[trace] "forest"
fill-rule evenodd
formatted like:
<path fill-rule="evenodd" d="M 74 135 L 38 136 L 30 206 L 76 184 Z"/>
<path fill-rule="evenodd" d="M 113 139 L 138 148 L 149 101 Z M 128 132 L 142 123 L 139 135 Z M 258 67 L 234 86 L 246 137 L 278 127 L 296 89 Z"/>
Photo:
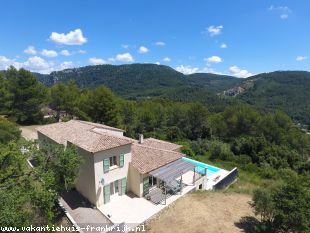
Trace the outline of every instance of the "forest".
<path fill-rule="evenodd" d="M 55 221 L 55 198 L 63 190 L 69 189 L 74 180 L 75 172 L 81 161 L 75 160 L 75 148 L 66 149 L 56 148 L 39 151 L 21 139 L 17 125 L 56 123 L 60 117 L 65 121 L 75 118 L 102 123 L 126 130 L 126 136 L 137 138 L 141 132 L 147 137 L 163 139 L 183 145 L 183 153 L 196 159 L 227 168 L 237 166 L 240 170 L 240 180 L 238 185 L 234 185 L 230 188 L 237 192 L 247 192 L 253 195 L 253 207 L 256 213 L 261 216 L 261 223 L 257 229 L 258 232 L 308 232 L 310 228 L 310 174 L 310 165 L 308 161 L 310 154 L 310 137 L 301 130 L 288 115 L 276 109 L 269 111 L 261 111 L 250 105 L 238 101 L 228 102 L 216 111 L 210 111 L 215 106 L 190 99 L 186 101 L 179 101 L 163 96 L 131 100 L 120 97 L 104 86 L 97 86 L 91 89 L 81 88 L 73 81 L 56 83 L 49 88 L 38 82 L 35 76 L 26 70 L 10 68 L 0 79 L 0 141 L 1 145 L 0 156 L 1 181 L 0 188 L 0 205 L 5 207 L 0 211 L 0 225 L 18 219 L 20 226 L 42 215 L 45 221 Z M 37 172 L 29 171 L 24 160 L 28 153 L 23 154 L 20 149 L 24 145 L 39 161 Z M 44 118 L 42 109 L 47 108 L 54 110 L 54 117 Z M 292 195 L 296 196 L 301 204 L 297 205 L 291 198 Z M 44 158 L 43 153 L 51 155 L 51 160 Z M 17 206 L 12 217 L 11 205 Z M 30 205 L 32 212 L 29 208 L 21 208 Z M 22 197 L 17 195 L 23 191 Z M 294 223 L 298 218 L 299 224 Z M 65 116 L 60 116 L 65 111 Z"/>
<path fill-rule="evenodd" d="M 308 90 L 310 85 L 310 73 L 305 71 L 278 71 L 258 74 L 248 78 L 242 79 L 231 76 L 206 73 L 197 73 L 185 75 L 168 66 L 152 64 L 132 64 L 128 65 L 105 65 L 89 66 L 52 72 L 51 74 L 45 75 L 36 73 L 34 74 L 40 82 L 47 86 L 51 86 L 58 82 L 68 82 L 73 79 L 79 88 L 94 88 L 103 85 L 107 87 L 120 97 L 128 99 L 145 99 L 153 97 L 166 97 L 172 100 L 182 102 L 200 102 L 208 107 L 211 112 L 218 112 L 223 111 L 225 107 L 235 102 L 247 103 L 263 112 L 268 112 L 276 110 L 281 110 L 290 116 L 295 122 L 300 123 L 303 128 L 307 128 L 310 124 L 310 95 Z M 242 93 L 229 97 L 231 91 L 234 93 L 240 89 Z"/>

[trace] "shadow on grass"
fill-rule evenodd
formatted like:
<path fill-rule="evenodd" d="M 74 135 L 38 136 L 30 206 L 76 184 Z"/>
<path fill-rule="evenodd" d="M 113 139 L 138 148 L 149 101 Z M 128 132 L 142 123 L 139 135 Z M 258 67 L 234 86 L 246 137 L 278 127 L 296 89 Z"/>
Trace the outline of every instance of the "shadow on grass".
<path fill-rule="evenodd" d="M 256 232 L 257 229 L 260 223 L 255 217 L 251 216 L 241 217 L 240 221 L 235 223 L 235 226 L 241 229 L 245 232 L 247 233 L 251 233 Z"/>

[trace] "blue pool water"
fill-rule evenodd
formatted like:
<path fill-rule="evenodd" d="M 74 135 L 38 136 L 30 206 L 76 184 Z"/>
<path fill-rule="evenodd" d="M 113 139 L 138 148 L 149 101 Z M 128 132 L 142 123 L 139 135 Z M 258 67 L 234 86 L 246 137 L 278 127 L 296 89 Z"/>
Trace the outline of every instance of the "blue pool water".
<path fill-rule="evenodd" d="M 195 165 L 196 165 L 196 169 L 195 167 L 196 172 L 200 173 L 201 174 L 205 174 L 205 168 L 207 168 L 207 175 L 208 177 L 212 175 L 220 170 L 220 168 L 215 167 L 198 161 L 184 157 L 182 157 L 182 159 Z"/>

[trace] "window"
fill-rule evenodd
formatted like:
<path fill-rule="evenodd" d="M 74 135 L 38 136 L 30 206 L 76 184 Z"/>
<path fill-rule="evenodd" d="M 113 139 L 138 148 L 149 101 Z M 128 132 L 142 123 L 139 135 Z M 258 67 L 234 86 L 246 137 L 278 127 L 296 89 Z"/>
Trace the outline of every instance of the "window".
<path fill-rule="evenodd" d="M 122 179 L 121 180 L 121 195 L 124 195 L 126 192 L 126 177 Z"/>
<path fill-rule="evenodd" d="M 110 160 L 110 167 L 117 165 L 117 157 L 115 156 L 113 156 L 109 158 Z"/>
<path fill-rule="evenodd" d="M 104 187 L 104 202 L 105 204 L 109 202 L 110 200 L 110 185 L 109 184 L 105 186 Z"/>
<path fill-rule="evenodd" d="M 110 163 L 108 158 L 104 159 L 103 163 L 103 167 L 104 173 L 107 173 L 109 171 L 110 167 Z"/>
<path fill-rule="evenodd" d="M 119 159 L 119 166 L 122 167 L 124 166 L 124 154 L 120 154 Z"/>
<path fill-rule="evenodd" d="M 157 179 L 155 177 L 151 176 L 149 176 L 149 185 L 150 187 L 156 185 L 157 183 Z"/>
<path fill-rule="evenodd" d="M 149 194 L 149 177 L 147 177 L 143 179 L 143 196 L 144 196 L 148 194 Z"/>

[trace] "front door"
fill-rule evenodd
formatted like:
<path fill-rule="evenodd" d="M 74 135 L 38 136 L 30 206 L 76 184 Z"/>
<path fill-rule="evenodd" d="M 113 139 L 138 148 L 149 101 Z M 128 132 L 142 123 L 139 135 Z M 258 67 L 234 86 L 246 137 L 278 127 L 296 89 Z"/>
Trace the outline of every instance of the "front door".
<path fill-rule="evenodd" d="M 115 199 L 115 197 L 119 195 L 119 181 L 117 180 L 115 181 L 110 183 L 110 190 L 111 200 L 114 199 Z"/>

